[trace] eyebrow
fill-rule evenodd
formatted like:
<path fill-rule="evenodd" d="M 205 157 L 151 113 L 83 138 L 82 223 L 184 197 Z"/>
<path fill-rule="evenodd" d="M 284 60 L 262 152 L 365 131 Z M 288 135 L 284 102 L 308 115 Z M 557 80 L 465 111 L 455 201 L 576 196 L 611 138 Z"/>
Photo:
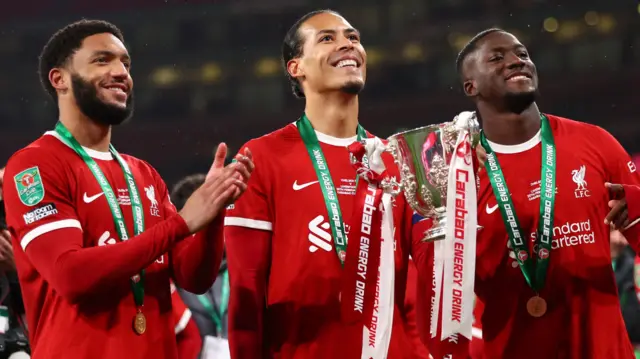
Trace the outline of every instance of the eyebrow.
<path fill-rule="evenodd" d="M 92 55 L 92 57 L 104 56 L 113 57 L 118 57 L 114 52 L 106 50 L 98 50 L 100 51 L 95 51 Z M 126 53 L 120 56 L 120 57 L 130 61 L 131 59 L 131 57 L 127 54 Z"/>
<path fill-rule="evenodd" d="M 502 52 L 506 50 L 515 50 L 522 49 L 526 50 L 526 48 L 524 45 L 520 44 L 516 44 L 512 47 L 498 46 L 490 49 L 491 52 Z"/>
<path fill-rule="evenodd" d="M 336 30 L 328 29 L 324 29 L 318 31 L 317 35 L 324 34 L 329 34 L 333 35 L 337 34 L 337 31 Z M 360 35 L 360 33 L 357 29 L 353 28 L 348 28 L 342 31 L 345 33 L 350 34 L 354 33 Z"/>

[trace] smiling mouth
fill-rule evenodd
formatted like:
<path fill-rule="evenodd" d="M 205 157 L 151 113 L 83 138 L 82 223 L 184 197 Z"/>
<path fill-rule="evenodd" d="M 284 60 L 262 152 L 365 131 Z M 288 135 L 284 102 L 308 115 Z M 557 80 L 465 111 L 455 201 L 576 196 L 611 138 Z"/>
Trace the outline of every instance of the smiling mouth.
<path fill-rule="evenodd" d="M 354 68 L 359 68 L 359 66 L 357 62 L 355 60 L 351 59 L 346 59 L 338 62 L 334 67 L 339 68 L 343 68 L 347 67 Z"/>
<path fill-rule="evenodd" d="M 120 86 L 106 86 L 102 88 L 104 88 L 117 94 L 122 95 L 128 95 L 126 91 Z"/>

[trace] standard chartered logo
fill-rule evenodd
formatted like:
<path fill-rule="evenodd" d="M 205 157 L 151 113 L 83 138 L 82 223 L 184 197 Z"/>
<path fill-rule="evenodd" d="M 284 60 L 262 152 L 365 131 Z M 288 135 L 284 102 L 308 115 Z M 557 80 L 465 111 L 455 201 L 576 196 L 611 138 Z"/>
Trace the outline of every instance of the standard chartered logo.
<path fill-rule="evenodd" d="M 554 226 L 553 230 L 552 245 L 552 250 L 560 249 L 568 247 L 572 247 L 580 245 L 587 245 L 595 243 L 595 237 L 590 220 L 587 220 L 582 222 L 567 222 L 558 226 Z M 515 263 L 516 256 L 509 241 L 507 245 L 509 249 L 509 257 L 515 261 L 511 263 L 514 268 L 518 266 L 516 261 Z M 536 234 L 534 231 L 530 236 L 531 241 L 535 243 L 536 238 Z M 537 245 L 534 245 L 534 253 L 538 250 Z"/>

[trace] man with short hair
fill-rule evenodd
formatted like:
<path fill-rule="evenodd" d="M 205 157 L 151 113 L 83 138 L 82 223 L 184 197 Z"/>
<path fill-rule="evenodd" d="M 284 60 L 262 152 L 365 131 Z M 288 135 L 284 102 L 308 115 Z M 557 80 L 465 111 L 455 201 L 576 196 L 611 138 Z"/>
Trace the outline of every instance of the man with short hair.
<path fill-rule="evenodd" d="M 197 293 L 206 291 L 214 281 L 222 255 L 223 241 L 222 228 L 225 206 L 239 197 L 244 190 L 253 167 L 249 152 L 237 156 L 237 162 L 224 168 L 226 145 L 220 145 L 204 185 L 194 192 L 178 214 L 170 201 L 166 185 L 154 168 L 144 161 L 117 152 L 111 142 L 111 129 L 130 117 L 133 110 L 133 81 L 130 74 L 131 59 L 119 29 L 106 21 L 82 20 L 64 27 L 53 35 L 45 46 L 40 57 L 40 74 L 43 87 L 58 104 L 59 120 L 55 128 L 13 155 L 7 165 L 4 177 L 8 227 L 14 239 L 13 243 L 26 311 L 33 358 L 132 358 L 173 358 L 177 356 L 170 290 L 170 278 L 184 288 Z"/>
<path fill-rule="evenodd" d="M 633 247 L 639 249 L 638 226 L 630 227 L 630 221 L 639 217 L 640 201 L 612 202 L 621 198 L 617 192 L 623 188 L 609 183 L 639 184 L 640 177 L 626 152 L 614 137 L 600 127 L 540 112 L 535 102 L 538 91 L 537 70 L 525 46 L 513 35 L 501 29 L 488 29 L 475 36 L 460 52 L 457 65 L 466 96 L 473 100 L 483 127 L 481 143 L 486 152 L 486 160 L 479 175 L 478 208 L 478 224 L 483 227 L 478 233 L 475 292 L 484 305 L 481 320 L 484 357 L 532 359 L 548 358 L 585 359 L 630 359 L 634 356 L 620 311 L 618 293 L 611 266 L 609 239 L 610 226 L 623 229 Z M 463 344 L 461 350 L 450 344 L 467 342 L 461 338 L 449 337 L 444 343 L 431 342 L 430 350 L 434 358 L 467 358 L 468 350 Z M 431 277 L 428 266 L 420 272 L 426 279 Z M 417 303 L 431 303 L 428 295 L 419 299 Z M 423 341 L 430 342 L 429 333 L 422 332 Z"/>
<path fill-rule="evenodd" d="M 238 359 L 273 358 L 292 359 L 359 358 L 363 349 L 363 327 L 348 326 L 341 315 L 341 303 L 349 303 L 341 293 L 348 262 L 345 238 L 349 231 L 361 230 L 359 224 L 348 225 L 356 207 L 356 171 L 351 163 L 347 145 L 371 136 L 359 124 L 358 94 L 364 86 L 366 77 L 366 55 L 359 32 L 345 19 L 334 11 L 322 10 L 306 14 L 293 25 L 285 36 L 282 49 L 283 66 L 296 96 L 305 100 L 305 111 L 298 120 L 274 132 L 248 142 L 242 148 L 249 148 L 255 153 L 256 168 L 245 195 L 228 210 L 225 220 L 225 232 L 231 287 L 229 310 L 229 337 L 232 357 Z M 406 334 L 400 309 L 404 302 L 408 256 L 411 249 L 411 211 L 401 194 L 396 199 L 392 211 L 396 228 L 393 232 L 395 268 L 382 268 L 395 272 L 395 284 L 380 281 L 380 293 L 394 293 L 394 305 L 381 306 L 379 331 L 392 327 L 387 358 L 416 358 L 415 350 Z M 398 173 L 389 154 L 384 154 L 383 159 L 388 171 L 397 177 Z M 355 247 L 361 239 L 356 237 L 348 244 Z M 362 180 L 357 187 L 368 188 Z M 366 288 L 376 288 L 375 281 Z"/>

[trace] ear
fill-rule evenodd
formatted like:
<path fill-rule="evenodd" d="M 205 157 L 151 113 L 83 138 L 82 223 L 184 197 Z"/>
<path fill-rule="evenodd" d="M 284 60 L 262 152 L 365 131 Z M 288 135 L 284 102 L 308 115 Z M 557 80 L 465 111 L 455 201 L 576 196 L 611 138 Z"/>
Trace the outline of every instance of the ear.
<path fill-rule="evenodd" d="M 295 58 L 290 60 L 287 62 L 287 70 L 290 76 L 294 78 L 299 80 L 300 78 L 304 77 L 304 70 L 302 66 L 301 62 L 299 58 Z"/>
<path fill-rule="evenodd" d="M 477 88 L 474 80 L 465 80 L 463 84 L 463 88 L 465 95 L 469 97 L 473 97 L 477 96 Z"/>
<path fill-rule="evenodd" d="M 59 68 L 54 68 L 49 71 L 48 78 L 53 88 L 61 92 L 66 92 L 69 88 L 69 80 L 67 75 L 65 71 Z"/>

